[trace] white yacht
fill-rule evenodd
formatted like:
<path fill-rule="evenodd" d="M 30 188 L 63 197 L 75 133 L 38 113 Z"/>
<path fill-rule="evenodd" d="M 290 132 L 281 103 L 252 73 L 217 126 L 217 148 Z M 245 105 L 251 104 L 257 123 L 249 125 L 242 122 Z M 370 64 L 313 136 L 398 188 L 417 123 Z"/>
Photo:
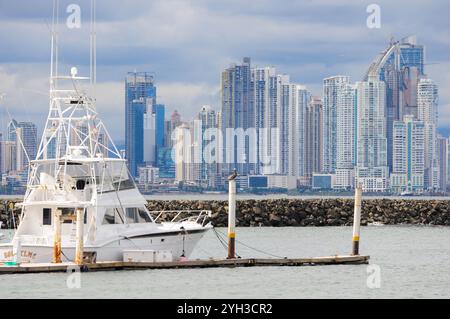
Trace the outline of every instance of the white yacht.
<path fill-rule="evenodd" d="M 22 209 L 18 228 L 11 243 L 0 245 L 0 263 L 19 261 L 23 263 L 73 262 L 75 258 L 77 239 L 82 241 L 84 256 L 88 255 L 99 261 L 122 261 L 124 251 L 161 251 L 168 252 L 173 260 L 189 257 L 200 238 L 213 227 L 207 221 L 208 211 L 187 212 L 169 212 L 173 218 L 170 222 L 159 222 L 162 214 L 148 211 L 146 207 L 147 202 L 138 190 L 128 171 L 126 161 L 112 142 L 109 134 L 96 110 L 96 101 L 88 92 L 91 84 L 95 83 L 95 62 L 91 64 L 91 73 L 89 77 L 79 77 L 77 69 L 73 67 L 69 76 L 59 76 L 57 69 L 57 34 L 54 30 L 52 38 L 52 51 L 50 85 L 50 109 L 36 159 L 30 162 L 27 190 L 22 203 L 17 205 Z M 91 59 L 95 59 L 95 43 L 91 48 Z"/>

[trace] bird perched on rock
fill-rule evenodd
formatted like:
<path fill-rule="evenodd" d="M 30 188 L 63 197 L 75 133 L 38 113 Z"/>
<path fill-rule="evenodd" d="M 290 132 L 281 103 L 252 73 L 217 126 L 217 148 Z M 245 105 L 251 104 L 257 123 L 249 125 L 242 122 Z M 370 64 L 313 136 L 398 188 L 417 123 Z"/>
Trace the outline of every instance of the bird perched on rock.
<path fill-rule="evenodd" d="M 229 181 L 234 180 L 237 178 L 238 174 L 236 169 L 234 169 L 233 174 L 228 177 L 228 179 Z"/>

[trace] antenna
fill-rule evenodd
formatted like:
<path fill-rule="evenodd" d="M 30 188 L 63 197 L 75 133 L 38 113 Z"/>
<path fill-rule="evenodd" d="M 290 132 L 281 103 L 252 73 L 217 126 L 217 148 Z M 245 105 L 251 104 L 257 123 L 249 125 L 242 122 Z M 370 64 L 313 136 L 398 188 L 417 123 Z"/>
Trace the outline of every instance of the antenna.
<path fill-rule="evenodd" d="M 58 56 L 59 52 L 58 45 L 58 37 L 59 15 L 59 0 L 53 0 L 52 24 L 51 33 L 52 34 L 51 39 L 51 63 L 50 80 L 50 84 L 52 88 L 56 85 L 56 79 L 55 79 L 58 75 Z"/>
<path fill-rule="evenodd" d="M 96 71 L 97 66 L 96 57 L 97 53 L 96 34 L 96 0 L 91 0 L 91 29 L 90 42 L 91 40 L 90 47 L 90 74 L 91 84 L 94 85 L 96 84 L 96 77 L 97 69 Z"/>

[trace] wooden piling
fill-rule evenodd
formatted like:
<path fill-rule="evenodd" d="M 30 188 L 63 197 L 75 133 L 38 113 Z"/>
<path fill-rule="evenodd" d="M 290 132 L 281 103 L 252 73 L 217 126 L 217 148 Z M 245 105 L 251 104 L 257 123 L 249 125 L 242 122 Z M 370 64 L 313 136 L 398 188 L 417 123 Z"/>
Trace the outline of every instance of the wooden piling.
<path fill-rule="evenodd" d="M 54 216 L 54 241 L 53 258 L 52 262 L 56 264 L 58 264 L 62 262 L 61 257 L 62 246 L 61 241 L 61 226 L 62 228 L 61 221 L 61 216 L 62 214 L 60 210 L 56 210 Z"/>
<path fill-rule="evenodd" d="M 229 182 L 229 201 L 228 224 L 228 259 L 235 259 L 235 240 L 236 234 L 235 230 L 236 218 L 236 185 L 237 171 L 235 170 L 233 174 L 228 178 Z"/>
<path fill-rule="evenodd" d="M 359 184 L 355 190 L 354 216 L 353 224 L 352 253 L 353 256 L 359 255 L 359 251 L 360 231 L 361 211 L 362 203 L 362 188 Z"/>
<path fill-rule="evenodd" d="M 83 264 L 84 238 L 84 219 L 85 209 L 79 207 L 76 211 L 76 244 L 75 259 L 75 263 L 79 266 Z"/>

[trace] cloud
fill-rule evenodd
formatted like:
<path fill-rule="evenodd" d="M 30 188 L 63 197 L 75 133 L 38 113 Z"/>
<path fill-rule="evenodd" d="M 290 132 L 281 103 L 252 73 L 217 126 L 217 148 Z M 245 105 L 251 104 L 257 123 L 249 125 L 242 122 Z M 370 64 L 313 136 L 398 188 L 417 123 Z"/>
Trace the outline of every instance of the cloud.
<path fill-rule="evenodd" d="M 439 88 L 439 106 L 438 110 L 439 116 L 439 126 L 443 128 L 450 128 L 450 62 L 444 62 L 446 63 L 434 64 L 428 66 L 428 75 L 438 84 Z"/>
<path fill-rule="evenodd" d="M 211 105 L 214 109 L 219 110 L 220 92 L 220 87 L 215 85 L 211 85 L 207 83 L 160 83 L 158 87 L 158 100 L 167 105 L 167 109 L 170 113 L 176 110 L 184 116 L 184 120 L 190 120 L 197 115 L 203 105 Z"/>
<path fill-rule="evenodd" d="M 421 0 L 401 1 L 377 0 L 381 8 L 382 29 L 370 29 L 366 28 L 366 6 L 374 1 L 293 0 L 289 1 L 256 0 L 127 0 L 97 1 L 98 7 L 98 107 L 116 139 L 123 139 L 124 77 L 129 70 L 148 71 L 155 74 L 160 102 L 167 105 L 169 112 L 178 109 L 185 119 L 193 118 L 203 104 L 210 104 L 217 110 L 220 106 L 220 72 L 231 63 L 241 61 L 243 56 L 250 56 L 254 65 L 275 66 L 280 73 L 289 73 L 293 82 L 307 84 L 314 95 L 321 95 L 322 78 L 339 74 L 350 75 L 354 81 L 360 80 L 375 56 L 386 47 L 391 36 L 403 37 L 412 34 L 417 34 L 420 42 L 427 46 L 427 61 L 441 63 L 437 66 L 427 65 L 427 72 L 441 88 L 441 126 L 448 126 L 450 98 L 448 93 L 449 81 L 445 74 L 449 74 L 450 28 L 447 17 L 450 6 L 449 0 L 435 0 L 424 5 Z M 8 108 L 19 111 L 31 106 L 33 111 L 17 115 L 31 117 L 46 113 L 48 84 L 50 41 L 51 0 L 31 1 L 20 0 L 14 1 L 0 0 L 0 42 L 5 49 L 0 50 L 0 91 L 8 91 Z M 84 75 L 88 64 L 89 27 L 89 0 L 76 0 L 81 5 L 83 22 L 81 30 L 68 30 L 61 19 L 60 33 L 61 43 L 61 70 L 66 72 L 75 64 Z M 61 15 L 65 7 L 73 0 L 61 0 Z"/>

